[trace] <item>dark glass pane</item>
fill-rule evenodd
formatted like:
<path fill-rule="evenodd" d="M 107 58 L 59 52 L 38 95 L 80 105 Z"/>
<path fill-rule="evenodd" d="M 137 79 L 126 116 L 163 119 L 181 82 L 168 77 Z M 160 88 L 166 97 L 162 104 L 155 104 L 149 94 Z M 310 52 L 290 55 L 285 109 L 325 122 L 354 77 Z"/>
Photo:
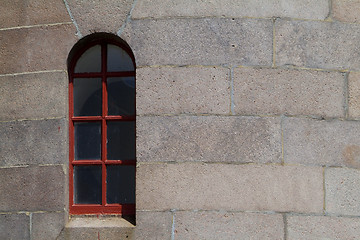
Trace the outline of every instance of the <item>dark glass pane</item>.
<path fill-rule="evenodd" d="M 90 48 L 83 53 L 77 62 L 75 68 L 75 73 L 94 72 L 101 72 L 101 46 L 99 45 L 95 45 L 95 46 Z"/>
<path fill-rule="evenodd" d="M 107 194 L 106 198 L 108 204 L 115 203 L 119 203 L 123 204 L 126 203 L 130 204 L 135 203 L 135 166 L 121 165 L 111 165 L 107 167 Z"/>
<path fill-rule="evenodd" d="M 102 116 L 102 84 L 101 79 L 97 78 L 75 78 L 74 81 L 74 92 L 73 90 L 74 98 L 74 116 Z"/>
<path fill-rule="evenodd" d="M 112 122 L 107 122 L 107 160 L 135 160 L 135 122 L 116 122 L 110 121 Z"/>
<path fill-rule="evenodd" d="M 74 202 L 77 204 L 102 204 L 102 170 L 101 166 L 74 166 Z"/>
<path fill-rule="evenodd" d="M 92 160 L 97 159 L 101 159 L 101 122 L 78 122 L 74 123 L 75 131 L 75 160 L 85 160 L 87 159 Z"/>
<path fill-rule="evenodd" d="M 115 78 L 107 78 L 108 94 L 108 115 L 135 115 L 135 77 L 119 77 Z"/>
<path fill-rule="evenodd" d="M 108 44 L 107 64 L 107 71 L 111 72 L 120 71 L 134 71 L 134 66 L 132 60 L 128 54 L 121 48 L 117 46 Z"/>

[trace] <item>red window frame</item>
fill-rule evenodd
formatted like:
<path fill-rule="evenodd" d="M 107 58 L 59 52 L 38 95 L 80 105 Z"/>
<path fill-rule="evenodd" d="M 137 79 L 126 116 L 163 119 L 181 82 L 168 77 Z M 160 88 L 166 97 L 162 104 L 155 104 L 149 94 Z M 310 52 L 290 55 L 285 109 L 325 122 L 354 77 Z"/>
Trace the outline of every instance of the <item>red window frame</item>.
<path fill-rule="evenodd" d="M 123 43 L 109 39 L 93 41 L 89 44 L 86 45 L 76 52 L 69 65 L 69 152 L 69 210 L 70 214 L 110 214 L 133 215 L 135 214 L 135 204 L 106 204 L 106 166 L 113 165 L 136 165 L 136 159 L 130 160 L 106 160 L 107 152 L 106 144 L 107 136 L 107 122 L 112 121 L 132 121 L 136 122 L 136 114 L 131 116 L 120 115 L 116 116 L 108 116 L 107 89 L 107 83 L 106 81 L 108 77 L 136 77 L 136 66 L 134 56 L 130 48 Z M 74 166 L 80 166 L 83 165 L 102 165 L 102 204 L 74 204 Z M 102 78 L 102 116 L 74 116 L 74 109 L 73 82 L 74 78 Z M 79 122 L 101 122 L 101 161 L 97 160 L 75 160 L 74 123 Z M 115 45 L 121 48 L 131 57 L 134 68 L 134 71 L 110 72 L 107 71 L 107 45 Z M 77 62 L 84 52 L 96 45 L 101 45 L 101 72 L 81 73 L 75 73 L 74 70 Z M 134 106 L 136 106 L 135 98 L 134 100 Z"/>

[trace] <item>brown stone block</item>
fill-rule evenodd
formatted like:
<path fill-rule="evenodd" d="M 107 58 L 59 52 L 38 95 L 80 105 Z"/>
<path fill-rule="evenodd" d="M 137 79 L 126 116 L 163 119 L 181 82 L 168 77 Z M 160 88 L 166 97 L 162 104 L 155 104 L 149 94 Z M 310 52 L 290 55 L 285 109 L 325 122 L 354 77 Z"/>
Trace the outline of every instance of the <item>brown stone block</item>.
<path fill-rule="evenodd" d="M 281 141 L 280 118 L 270 118 L 251 117 L 224 116 L 181 116 L 177 117 L 137 117 L 137 160 L 140 162 L 163 161 L 178 161 L 176 162 L 189 161 L 222 162 L 232 162 L 243 163 L 247 162 L 266 163 L 279 163 L 281 160 Z"/>
<path fill-rule="evenodd" d="M 68 134 L 66 120 L 62 119 L 54 119 L 52 120 L 40 120 L 28 121 L 6 122 L 0 123 L 0 135 L 2 139 L 0 142 L 0 166 L 9 166 L 29 164 L 62 164 L 67 163 L 68 159 L 67 150 L 67 132 Z"/>
<path fill-rule="evenodd" d="M 349 117 L 353 119 L 360 119 L 360 72 L 350 72 L 348 79 L 349 99 Z"/>
<path fill-rule="evenodd" d="M 332 14 L 334 18 L 340 21 L 356 23 L 360 23 L 360 18 L 359 14 L 360 10 L 360 1 L 358 0 L 333 0 L 332 3 L 332 10 L 333 14 Z"/>
<path fill-rule="evenodd" d="M 68 82 L 66 72 L 55 72 L 51 73 L 41 73 L 17 75 L 13 76 L 10 75 L 0 76 L 0 121 L 20 119 L 52 118 L 53 117 L 64 117 L 67 115 L 66 111 L 68 102 L 67 101 L 67 88 Z"/>
<path fill-rule="evenodd" d="M 65 196 L 64 191 L 65 178 L 62 166 L 45 166 L 41 167 L 26 167 L 4 168 L 0 168 L 0 192 L 3 194 L 0 194 L 0 211 L 55 211 L 64 209 Z"/>
<path fill-rule="evenodd" d="M 174 114 L 185 113 L 201 113 L 228 114 L 230 111 L 230 69 L 215 67 L 158 67 L 156 68 L 139 68 L 137 71 L 137 114 L 165 114 L 170 113 Z"/>
<path fill-rule="evenodd" d="M 21 0 L 0 0 L 0 28 L 4 28 L 20 26 L 26 26 L 42 24 L 59 23 L 66 22 L 70 22 L 71 20 L 66 8 L 63 0 L 29 0 L 25 1 Z"/>
<path fill-rule="evenodd" d="M 248 213 L 220 212 L 205 211 L 193 212 L 182 211 L 175 213 L 175 239 L 190 239 L 188 240 L 196 239 L 224 239 L 262 239 L 275 240 L 273 239 L 281 240 L 284 236 L 284 226 L 282 214 L 270 214 Z"/>
<path fill-rule="evenodd" d="M 137 169 L 137 187 L 136 191 L 137 201 L 137 210 L 167 210 L 171 209 L 188 210 L 229 210 L 260 211 L 301 212 L 307 213 L 312 212 L 321 213 L 323 209 L 323 172 L 321 167 L 283 166 L 262 165 L 206 164 L 195 163 L 161 164 L 148 164 L 142 163 Z"/>
<path fill-rule="evenodd" d="M 65 213 L 63 212 L 50 212 L 46 213 L 33 213 L 32 216 L 32 230 L 31 234 L 33 239 L 39 240 L 43 240 L 56 239 L 65 225 Z"/>
<path fill-rule="evenodd" d="M 171 239 L 172 223 L 173 219 L 172 218 L 172 212 L 146 212 L 138 211 L 136 214 L 136 226 L 135 230 L 137 240 L 145 240 L 150 239 L 157 240 L 155 239 L 162 240 Z"/>
<path fill-rule="evenodd" d="M 22 214 L 0 214 L 0 239 L 6 240 L 10 240 L 15 239 L 13 240 L 22 239 L 30 239 L 30 226 L 29 228 L 30 219 L 28 215 Z M 4 194 L 4 192 L 1 193 Z"/>
<path fill-rule="evenodd" d="M 0 31 L 0 40 L 1 44 L 0 53 L 0 74 L 5 73 L 16 73 L 37 71 L 46 70 L 63 70 L 67 69 L 66 62 L 70 50 L 77 40 L 75 35 L 76 31 L 75 27 L 71 24 L 63 24 L 61 25 L 48 26 L 6 30 Z"/>

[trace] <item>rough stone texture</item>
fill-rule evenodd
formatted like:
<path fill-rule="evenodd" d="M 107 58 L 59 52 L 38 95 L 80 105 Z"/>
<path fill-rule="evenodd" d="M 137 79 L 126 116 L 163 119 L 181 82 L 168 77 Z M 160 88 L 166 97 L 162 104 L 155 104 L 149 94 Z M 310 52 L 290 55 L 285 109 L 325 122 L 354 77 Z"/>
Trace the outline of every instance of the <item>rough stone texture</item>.
<path fill-rule="evenodd" d="M 350 169 L 330 168 L 326 170 L 325 174 L 326 200 L 326 212 L 344 215 L 349 215 L 360 216 L 360 194 L 359 190 L 360 182 L 360 170 Z"/>
<path fill-rule="evenodd" d="M 349 113 L 349 117 L 355 119 L 360 119 L 360 72 L 350 72 L 349 76 L 348 77 L 349 99 L 348 106 Z"/>
<path fill-rule="evenodd" d="M 30 220 L 28 215 L 22 214 L 0 214 L 0 239 L 9 240 L 26 239 L 30 239 L 30 231 L 29 224 Z M 4 194 L 4 192 L 1 193 Z"/>
<path fill-rule="evenodd" d="M 50 213 L 33 213 L 32 216 L 32 229 L 31 236 L 32 234 L 32 239 L 41 240 L 45 240 L 54 239 L 58 236 L 65 225 L 65 213 L 63 212 L 54 212 Z"/>
<path fill-rule="evenodd" d="M 65 206 L 64 203 L 64 190 L 65 178 L 62 166 L 43 166 L 41 167 L 27 167 L 5 168 L 0 168 L 0 182 L 4 183 L 6 184 L 0 184 L 0 202 L 2 203 L 0 206 L 0 211 L 54 211 L 63 210 Z"/>
<path fill-rule="evenodd" d="M 343 24 L 338 22 L 302 21 L 290 21 L 276 20 L 276 32 L 275 36 L 276 42 L 276 62 L 277 66 L 292 65 L 303 67 L 317 68 L 334 69 L 360 69 L 360 45 L 357 44 L 360 37 L 360 26 L 353 24 Z"/>
<path fill-rule="evenodd" d="M 243 68 L 238 68 L 234 70 L 234 95 L 235 113 L 248 115 L 255 114 L 279 114 L 302 115 L 315 115 L 331 117 L 344 117 L 344 109 L 343 105 L 345 100 L 344 91 L 345 75 L 337 72 L 308 71 L 275 69 Z"/>
<path fill-rule="evenodd" d="M 184 240 L 187 239 L 204 239 L 208 240 L 213 239 L 238 239 L 247 240 L 258 239 L 281 240 L 284 236 L 284 226 L 282 214 L 266 214 L 250 213 L 204 212 L 176 212 L 175 219 L 175 238 Z"/>
<path fill-rule="evenodd" d="M 21 0 L 0 0 L 0 28 L 4 28 L 20 26 L 27 26 L 40 24 L 59 23 L 66 22 L 70 22 L 71 20 L 66 8 L 63 0 L 29 0 L 25 1 Z"/>
<path fill-rule="evenodd" d="M 279 163 L 281 160 L 281 142 L 280 119 L 276 118 L 244 117 L 230 116 L 181 116 L 177 117 L 137 117 L 137 158 L 138 162 L 160 161 L 194 161 L 217 162 L 236 162 Z"/>
<path fill-rule="evenodd" d="M 171 239 L 172 223 L 173 219 L 172 218 L 172 212 L 144 212 L 138 211 L 136 214 L 136 227 L 135 232 L 137 240 L 146 240 L 150 239 L 154 240 L 156 239 L 160 240 Z"/>
<path fill-rule="evenodd" d="M 4 122 L 0 123 L 0 135 L 2 140 L 0 142 L 0 166 L 9 166 L 29 164 L 57 164 L 64 163 L 68 160 L 67 149 L 67 143 L 66 139 L 68 133 L 66 121 L 65 119 L 56 119 L 52 120 L 21 121 L 13 122 Z"/>
<path fill-rule="evenodd" d="M 288 240 L 302 240 L 307 239 L 307 240 L 330 239 L 354 240 L 359 238 L 360 232 L 360 219 L 356 218 L 333 217 L 323 216 L 294 216 L 288 215 L 287 220 Z"/>
<path fill-rule="evenodd" d="M 29 119 L 59 117 L 66 117 L 67 95 L 67 86 L 68 84 L 66 72 L 54 72 L 52 73 L 43 73 L 29 74 L 10 76 L 11 75 L 0 76 L 0 121 L 19 119 Z"/>
<path fill-rule="evenodd" d="M 0 53 L 0 73 L 12 73 L 27 72 L 45 70 L 62 70 L 67 69 L 66 62 L 67 57 L 70 50 L 77 40 L 75 35 L 76 31 L 75 27 L 71 24 L 64 24 L 60 25 L 36 27 L 28 28 L 5 30 L 0 31 L 0 40 L 1 44 Z"/>
<path fill-rule="evenodd" d="M 80 31 L 84 36 L 95 32 L 109 32 L 116 33 L 121 27 L 124 24 L 128 14 L 129 14 L 133 4 L 134 0 L 105 0 L 99 1 L 77 0 L 67 0 L 72 14 L 78 26 Z"/>
<path fill-rule="evenodd" d="M 170 113 L 174 114 L 185 113 L 199 113 L 228 114 L 230 111 L 230 69 L 214 67 L 182 67 L 178 68 L 170 67 L 158 67 L 156 68 L 141 68 L 137 70 L 137 114 L 163 114 Z"/>
<path fill-rule="evenodd" d="M 239 1 L 226 0 L 220 1 L 214 0 L 202 1 L 198 1 L 195 3 L 191 0 L 139 0 L 136 5 L 132 17 L 135 18 L 146 18 L 183 17 L 223 16 L 232 17 L 286 17 L 308 19 L 325 19 L 329 12 L 329 2 L 326 0 L 283 0 L 278 1 L 274 0 L 257 1 L 237 0 Z"/>
<path fill-rule="evenodd" d="M 323 207 L 323 175 L 322 168 L 318 167 L 282 166 L 262 165 L 204 164 L 195 163 L 180 163 L 176 164 L 141 164 L 137 169 L 137 177 L 136 202 L 138 210 L 167 210 L 171 209 L 188 210 L 192 209 L 213 210 L 221 209 L 226 210 L 269 211 L 279 211 L 283 212 L 290 211 L 307 213 L 312 212 L 322 213 Z"/>
<path fill-rule="evenodd" d="M 284 140 L 284 163 L 314 165 L 339 166 L 345 166 L 359 168 L 360 166 L 360 122 L 348 121 L 341 121 L 337 120 L 325 121 L 306 119 L 286 118 L 284 121 L 284 128 L 283 132 Z"/>
<path fill-rule="evenodd" d="M 333 18 L 334 18 L 340 21 L 358 23 L 360 22 L 360 18 L 359 14 L 360 10 L 360 0 L 333 0 L 332 2 L 332 6 Z"/>
<path fill-rule="evenodd" d="M 262 65 L 271 66 L 272 62 L 272 40 L 273 28 L 271 19 L 227 19 L 217 18 L 207 19 L 178 19 L 156 20 L 139 20 L 131 21 L 127 26 L 123 38 L 130 44 L 135 55 L 138 66 L 149 65 L 209 65 L 230 64 L 253 65 Z"/>

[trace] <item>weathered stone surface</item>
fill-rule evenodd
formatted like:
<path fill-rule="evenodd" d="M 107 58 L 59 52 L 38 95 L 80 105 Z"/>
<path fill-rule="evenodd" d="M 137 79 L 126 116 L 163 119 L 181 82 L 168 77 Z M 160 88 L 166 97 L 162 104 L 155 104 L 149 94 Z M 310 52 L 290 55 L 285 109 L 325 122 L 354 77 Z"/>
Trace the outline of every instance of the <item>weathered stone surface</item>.
<path fill-rule="evenodd" d="M 211 19 L 177 19 L 155 20 L 135 20 L 130 22 L 127 26 L 125 32 L 122 37 L 130 44 L 135 55 L 138 66 L 149 65 L 209 65 L 230 64 L 253 65 L 262 65 L 271 66 L 272 62 L 272 39 L 273 29 L 271 19 L 232 19 L 215 18 Z"/>
<path fill-rule="evenodd" d="M 0 76 L 0 121 L 20 119 L 29 119 L 59 117 L 66 117 L 67 95 L 67 87 L 68 83 L 66 73 L 64 72 L 54 72 L 52 73 L 41 73 L 17 75 L 13 76 L 10 75 Z"/>
<path fill-rule="evenodd" d="M 326 211 L 330 213 L 340 214 L 345 215 L 349 215 L 360 216 L 360 194 L 359 190 L 360 182 L 360 171 L 353 169 L 329 168 L 325 171 L 326 203 Z"/>
<path fill-rule="evenodd" d="M 360 119 L 360 72 L 350 72 L 349 76 L 348 77 L 349 99 L 348 106 L 349 113 L 349 117 L 353 119 Z"/>
<path fill-rule="evenodd" d="M 359 14 L 360 10 L 360 1 L 358 0 L 333 0 L 332 3 L 332 7 L 333 17 L 338 20 L 340 21 L 358 23 L 360 22 L 360 18 Z"/>
<path fill-rule="evenodd" d="M 288 240 L 301 240 L 308 239 L 306 240 L 328 239 L 332 239 L 351 240 L 358 239 L 360 232 L 360 219 L 356 218 L 333 217 L 323 216 L 296 216 L 288 215 L 287 220 Z"/>
<path fill-rule="evenodd" d="M 325 19 L 329 12 L 329 2 L 326 0 L 282 0 L 278 1 L 274 0 L 251 1 L 243 0 L 238 1 L 226 0 L 218 1 L 214 0 L 194 2 L 190 0 L 139 0 L 136 5 L 132 17 L 135 18 L 153 18 L 176 17 L 195 17 L 212 16 L 243 17 L 257 17 L 261 18 L 266 17 L 287 17 L 307 19 Z"/>
<path fill-rule="evenodd" d="M 171 239 L 172 223 L 173 221 L 171 212 L 144 212 L 138 211 L 136 214 L 136 227 L 135 232 L 137 240 L 157 239 L 160 240 Z"/>
<path fill-rule="evenodd" d="M 9 166 L 29 164 L 59 164 L 68 162 L 67 147 L 67 133 L 68 133 L 66 121 L 65 119 L 54 119 L 52 120 L 17 121 L 15 122 L 4 122 L 0 123 L 0 134 L 2 141 L 0 141 L 0 166 Z"/>
<path fill-rule="evenodd" d="M 228 114 L 230 111 L 230 69 L 214 67 L 182 67 L 178 68 L 170 67 L 157 67 L 155 68 L 141 68 L 137 70 L 137 114 L 165 114 L 170 113 L 174 114 L 185 113 L 201 113 Z"/>
<path fill-rule="evenodd" d="M 0 239 L 5 239 L 3 240 L 11 239 L 9 240 L 16 239 L 30 239 L 30 231 L 29 224 L 30 220 L 28 215 L 22 214 L 0 214 Z M 5 194 L 3 191 L 1 195 Z"/>
<path fill-rule="evenodd" d="M 276 20 L 276 32 L 275 36 L 276 42 L 276 62 L 277 66 L 292 65 L 303 67 L 333 69 L 360 69 L 360 45 L 357 44 L 360 37 L 360 26 L 353 24 L 345 24 L 337 22 L 303 21 L 290 21 Z"/>
<path fill-rule="evenodd" d="M 0 31 L 0 40 L 1 44 L 0 53 L 0 73 L 12 73 L 27 72 L 45 70 L 62 70 L 67 69 L 66 62 L 67 57 L 70 50 L 77 40 L 75 35 L 76 31 L 75 27 L 71 24 L 61 24 L 63 25 L 48 26 L 27 28 L 6 30 Z"/>
<path fill-rule="evenodd" d="M 343 105 L 345 100 L 344 92 L 345 78 L 344 74 L 336 72 L 308 71 L 277 69 L 241 68 L 234 69 L 234 95 L 235 113 L 248 115 L 255 114 L 279 114 L 302 115 L 315 115 L 331 117 L 344 117 L 344 109 Z"/>
<path fill-rule="evenodd" d="M 77 0 L 67 0 L 72 14 L 82 34 L 85 35 L 96 32 L 109 32 L 116 33 L 121 27 L 124 24 L 128 14 L 129 14 L 134 0 L 105 0 L 99 1 Z"/>
<path fill-rule="evenodd" d="M 138 162 L 160 161 L 179 161 L 232 162 L 280 163 L 281 159 L 281 142 L 280 119 L 276 118 L 244 117 L 231 116 L 181 116 L 177 117 L 137 117 L 137 158 Z"/>
<path fill-rule="evenodd" d="M 176 212 L 175 219 L 175 238 L 178 239 L 224 239 L 267 239 L 271 240 L 278 239 L 283 239 L 284 235 L 284 226 L 282 214 L 266 214 L 250 213 L 216 212 L 201 212 Z"/>
<path fill-rule="evenodd" d="M 65 178 L 62 166 L 45 166 L 41 167 L 26 167 L 4 168 L 0 168 L 0 192 L 4 194 L 0 194 L 0 211 L 54 211 L 63 210 L 65 206 L 64 201 L 65 196 L 64 191 Z"/>
<path fill-rule="evenodd" d="M 260 165 L 209 164 L 191 163 L 165 164 L 148 164 L 142 163 L 137 169 L 137 187 L 136 191 L 137 209 L 142 210 L 167 210 L 171 209 L 188 210 L 192 209 L 213 210 L 221 209 L 226 210 L 271 211 L 317 212 L 321 213 L 323 209 L 323 173 L 321 167 L 282 166 Z"/>
<path fill-rule="evenodd" d="M 2 0 L 0 3 L 0 28 L 4 28 L 20 26 L 28 26 L 40 24 L 59 23 L 66 22 L 70 22 L 71 20 L 66 8 L 63 0 L 30 0 L 26 1 L 20 0 Z"/>
<path fill-rule="evenodd" d="M 285 163 L 291 163 L 311 165 L 344 166 L 359 168 L 360 166 L 360 160 L 359 156 L 360 150 L 360 122 L 335 120 L 327 121 L 313 120 L 309 119 L 285 118 L 283 134 L 284 138 L 284 159 Z"/>
<path fill-rule="evenodd" d="M 31 230 L 32 239 L 41 240 L 43 240 L 56 239 L 65 225 L 65 213 L 63 212 L 51 212 L 47 213 L 33 213 L 32 216 L 32 232 Z"/>

